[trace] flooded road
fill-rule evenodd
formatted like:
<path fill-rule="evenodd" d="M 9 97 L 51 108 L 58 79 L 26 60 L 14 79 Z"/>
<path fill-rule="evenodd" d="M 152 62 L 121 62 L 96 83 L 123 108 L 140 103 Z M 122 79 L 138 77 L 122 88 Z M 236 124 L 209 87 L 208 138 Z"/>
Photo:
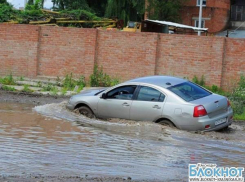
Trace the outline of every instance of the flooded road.
<path fill-rule="evenodd" d="M 234 124 L 229 131 L 221 132 L 213 132 L 205 134 L 197 134 L 164 127 L 153 123 L 115 120 L 111 121 L 91 120 L 70 112 L 65 109 L 65 103 L 40 106 L 35 106 L 26 104 L 0 103 L 0 176 L 7 176 L 15 175 L 20 176 L 34 175 L 53 176 L 114 176 L 126 178 L 130 176 L 133 180 L 164 181 L 186 181 L 188 177 L 188 163 L 215 163 L 219 166 L 227 166 L 244 167 L 245 163 L 245 129 L 244 125 Z"/>

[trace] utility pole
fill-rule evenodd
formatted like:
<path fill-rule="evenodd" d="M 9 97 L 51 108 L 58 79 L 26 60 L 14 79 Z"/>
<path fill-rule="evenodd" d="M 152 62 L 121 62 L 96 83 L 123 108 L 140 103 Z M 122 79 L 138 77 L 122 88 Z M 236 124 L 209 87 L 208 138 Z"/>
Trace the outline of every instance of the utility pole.
<path fill-rule="evenodd" d="M 27 0 L 24 0 L 24 6 L 25 8 L 27 4 Z"/>
<path fill-rule="evenodd" d="M 199 23 L 198 28 L 201 28 L 202 22 L 202 12 L 203 0 L 200 0 L 200 4 L 199 13 Z M 198 31 L 198 36 L 202 35 L 201 34 L 201 31 Z"/>

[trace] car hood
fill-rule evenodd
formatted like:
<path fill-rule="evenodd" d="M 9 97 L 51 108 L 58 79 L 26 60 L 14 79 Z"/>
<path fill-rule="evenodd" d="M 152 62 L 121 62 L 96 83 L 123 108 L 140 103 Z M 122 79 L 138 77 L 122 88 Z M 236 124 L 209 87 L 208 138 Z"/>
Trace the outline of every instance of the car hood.
<path fill-rule="evenodd" d="M 91 88 L 83 90 L 78 94 L 76 95 L 79 96 L 93 96 L 97 93 L 105 90 L 107 89 L 103 87 L 98 87 L 100 88 Z"/>

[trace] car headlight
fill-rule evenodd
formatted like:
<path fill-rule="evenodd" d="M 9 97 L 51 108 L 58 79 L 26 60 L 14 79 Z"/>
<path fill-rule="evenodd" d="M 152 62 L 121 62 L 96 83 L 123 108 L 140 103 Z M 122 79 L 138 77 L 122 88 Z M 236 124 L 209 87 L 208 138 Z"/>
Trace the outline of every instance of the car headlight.
<path fill-rule="evenodd" d="M 70 104 L 74 98 L 73 96 L 72 96 L 69 101 Z"/>

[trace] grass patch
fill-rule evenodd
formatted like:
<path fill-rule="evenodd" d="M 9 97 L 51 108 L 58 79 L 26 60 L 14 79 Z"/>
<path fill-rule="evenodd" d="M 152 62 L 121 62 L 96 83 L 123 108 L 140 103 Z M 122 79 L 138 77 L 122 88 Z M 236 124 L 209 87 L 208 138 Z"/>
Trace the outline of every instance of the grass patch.
<path fill-rule="evenodd" d="M 21 77 L 19 77 L 19 81 L 24 81 L 24 79 L 21 75 Z"/>
<path fill-rule="evenodd" d="M 53 86 L 53 85 L 49 83 L 48 85 L 42 86 L 42 84 L 40 81 L 38 85 L 41 87 L 42 87 L 42 91 L 47 92 L 49 92 L 53 90 L 55 86 Z"/>
<path fill-rule="evenodd" d="M 34 92 L 28 87 L 30 86 L 25 84 L 23 89 L 21 90 L 24 92 Z"/>
<path fill-rule="evenodd" d="M 58 89 L 57 87 L 53 87 L 51 91 L 51 95 L 58 95 L 59 90 Z"/>
<path fill-rule="evenodd" d="M 16 91 L 16 89 L 12 87 L 7 86 L 3 85 L 5 86 L 2 86 L 2 90 L 9 91 Z"/>
<path fill-rule="evenodd" d="M 62 88 L 61 93 L 61 95 L 65 95 L 67 93 L 67 89 L 66 88 Z"/>
<path fill-rule="evenodd" d="M 85 87 L 78 87 L 77 91 L 75 92 L 80 93 L 83 89 Z"/>
<path fill-rule="evenodd" d="M 59 91 L 58 87 L 54 86 L 53 85 L 49 83 L 48 85 L 42 87 L 42 91 L 45 92 L 51 92 L 51 95 L 57 95 Z M 40 84 L 41 86 L 41 83 Z"/>
<path fill-rule="evenodd" d="M 235 114 L 234 117 L 235 120 L 240 120 L 245 121 L 245 110 L 243 113 L 239 115 L 240 114 Z"/>
<path fill-rule="evenodd" d="M 11 74 L 3 78 L 0 77 L 0 83 L 6 85 L 15 85 L 16 84 L 14 79 L 12 73 Z"/>

